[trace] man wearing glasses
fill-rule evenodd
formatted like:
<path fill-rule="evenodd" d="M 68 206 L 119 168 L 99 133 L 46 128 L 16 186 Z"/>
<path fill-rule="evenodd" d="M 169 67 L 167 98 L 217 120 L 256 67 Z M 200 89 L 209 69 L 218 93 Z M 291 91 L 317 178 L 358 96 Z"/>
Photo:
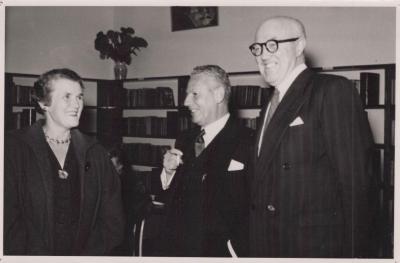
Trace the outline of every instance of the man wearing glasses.
<path fill-rule="evenodd" d="M 263 22 L 256 32 L 255 43 L 250 46 L 250 51 L 254 55 L 261 74 L 269 85 L 274 87 L 271 98 L 265 104 L 261 113 L 262 125 L 258 131 L 254 156 L 254 173 L 251 183 L 250 224 L 250 252 L 252 257 L 374 257 L 373 240 L 377 235 L 372 225 L 376 209 L 375 179 L 368 167 L 373 141 L 369 125 L 358 94 L 349 80 L 338 76 L 316 74 L 305 66 L 304 50 L 306 46 L 306 36 L 304 27 L 300 21 L 289 17 L 273 17 Z"/>

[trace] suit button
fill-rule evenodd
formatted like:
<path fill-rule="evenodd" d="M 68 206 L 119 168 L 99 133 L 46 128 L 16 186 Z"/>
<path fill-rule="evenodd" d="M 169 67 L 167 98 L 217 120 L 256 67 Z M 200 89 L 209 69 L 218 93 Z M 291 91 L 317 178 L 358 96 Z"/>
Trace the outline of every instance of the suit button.
<path fill-rule="evenodd" d="M 282 166 L 283 169 L 286 170 L 290 169 L 290 167 L 291 167 L 289 163 L 283 163 Z"/>
<path fill-rule="evenodd" d="M 269 212 L 274 212 L 276 210 L 274 206 L 270 204 L 268 205 L 267 206 L 267 210 L 271 211 Z"/>

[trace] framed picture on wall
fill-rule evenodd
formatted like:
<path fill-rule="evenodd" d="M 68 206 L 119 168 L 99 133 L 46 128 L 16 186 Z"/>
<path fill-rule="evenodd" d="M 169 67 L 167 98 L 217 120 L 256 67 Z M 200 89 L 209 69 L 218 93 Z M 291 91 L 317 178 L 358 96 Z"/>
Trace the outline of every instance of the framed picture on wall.
<path fill-rule="evenodd" d="M 172 31 L 176 31 L 183 30 L 200 28 L 214 26 L 218 26 L 218 7 L 202 6 L 184 6 L 182 7 L 171 7 L 171 11 Z"/>

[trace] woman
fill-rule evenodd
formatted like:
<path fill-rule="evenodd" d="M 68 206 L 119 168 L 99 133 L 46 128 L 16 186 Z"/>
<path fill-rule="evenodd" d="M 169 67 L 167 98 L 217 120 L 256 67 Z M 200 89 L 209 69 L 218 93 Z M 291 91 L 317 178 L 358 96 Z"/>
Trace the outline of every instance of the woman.
<path fill-rule="evenodd" d="M 104 148 L 94 140 L 75 129 L 78 125 L 83 106 L 83 83 L 79 75 L 68 69 L 54 69 L 40 76 L 33 89 L 33 97 L 38 105 L 37 110 L 44 115 L 44 120 L 40 120 L 27 129 L 10 132 L 5 138 L 4 225 L 4 254 L 9 255 L 108 255 L 115 246 L 119 245 L 123 237 L 124 217 L 122 207 L 119 178 Z"/>

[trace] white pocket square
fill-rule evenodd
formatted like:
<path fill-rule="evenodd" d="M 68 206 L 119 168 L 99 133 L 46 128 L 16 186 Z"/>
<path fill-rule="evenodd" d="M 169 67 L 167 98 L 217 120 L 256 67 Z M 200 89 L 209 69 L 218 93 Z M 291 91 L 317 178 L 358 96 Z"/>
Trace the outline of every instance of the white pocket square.
<path fill-rule="evenodd" d="M 291 127 L 294 126 L 303 125 L 304 123 L 302 119 L 300 118 L 302 117 L 297 117 L 292 123 L 291 122 L 289 126 Z"/>
<path fill-rule="evenodd" d="M 244 164 L 233 159 L 232 159 L 229 165 L 228 170 L 229 171 L 234 171 L 243 170 L 244 168 Z"/>

